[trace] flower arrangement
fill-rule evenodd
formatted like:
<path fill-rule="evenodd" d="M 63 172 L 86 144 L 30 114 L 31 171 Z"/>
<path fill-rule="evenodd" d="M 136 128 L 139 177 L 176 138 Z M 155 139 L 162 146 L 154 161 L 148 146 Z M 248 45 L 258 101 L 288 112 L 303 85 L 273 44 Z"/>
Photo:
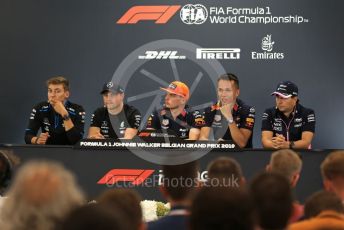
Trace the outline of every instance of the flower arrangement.
<path fill-rule="evenodd" d="M 152 200 L 143 200 L 145 201 L 141 201 L 141 205 L 143 216 L 144 221 L 149 222 L 149 221 L 153 221 L 166 215 L 170 210 L 170 204 Z"/>

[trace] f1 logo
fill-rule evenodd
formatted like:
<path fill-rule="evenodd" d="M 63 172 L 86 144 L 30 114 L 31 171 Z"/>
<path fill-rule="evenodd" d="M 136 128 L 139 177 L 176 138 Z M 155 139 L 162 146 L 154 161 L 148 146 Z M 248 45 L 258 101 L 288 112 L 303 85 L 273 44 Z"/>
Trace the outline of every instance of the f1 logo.
<path fill-rule="evenodd" d="M 141 132 L 140 134 L 139 132 L 139 137 L 149 137 L 151 134 L 148 132 Z"/>
<path fill-rule="evenodd" d="M 143 20 L 155 20 L 156 25 L 157 24 L 163 24 L 167 23 L 170 19 L 181 7 L 180 5 L 175 5 L 169 6 L 165 5 L 161 5 L 159 6 L 135 6 L 129 9 L 117 22 L 117 24 L 135 24 Z"/>
<path fill-rule="evenodd" d="M 134 185 L 139 185 L 143 183 L 151 174 L 153 174 L 154 170 L 134 169 L 112 169 L 101 178 L 97 183 L 98 184 L 103 184 L 112 185 L 118 182 L 130 182 Z"/>

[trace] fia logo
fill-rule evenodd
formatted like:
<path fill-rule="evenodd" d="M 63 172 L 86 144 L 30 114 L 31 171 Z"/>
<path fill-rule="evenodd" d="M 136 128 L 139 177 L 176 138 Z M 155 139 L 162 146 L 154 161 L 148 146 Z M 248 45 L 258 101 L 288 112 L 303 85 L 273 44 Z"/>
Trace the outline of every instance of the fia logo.
<path fill-rule="evenodd" d="M 188 4 L 184 6 L 183 6 L 181 10 L 180 11 L 180 17 L 181 19 L 184 23 L 189 25 L 194 24 L 202 24 L 207 20 L 208 16 L 208 12 L 205 6 L 198 4 L 192 5 L 194 4 Z"/>
<path fill-rule="evenodd" d="M 271 36 L 273 35 L 268 35 L 262 39 L 262 50 L 267 51 L 269 52 L 273 50 L 273 46 L 275 42 L 273 40 L 272 42 Z"/>

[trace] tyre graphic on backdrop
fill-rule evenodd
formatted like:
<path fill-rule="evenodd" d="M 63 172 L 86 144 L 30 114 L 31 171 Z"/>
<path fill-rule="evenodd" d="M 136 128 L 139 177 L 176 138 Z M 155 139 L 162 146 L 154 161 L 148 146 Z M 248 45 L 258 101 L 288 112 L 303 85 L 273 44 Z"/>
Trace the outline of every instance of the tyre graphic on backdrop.
<path fill-rule="evenodd" d="M 198 109 L 203 109 L 211 104 L 216 97 L 216 82 L 218 76 L 225 73 L 223 66 L 216 60 L 206 60 L 196 59 L 196 50 L 199 46 L 188 41 L 171 39 L 164 39 L 151 42 L 141 46 L 129 54 L 120 64 L 113 75 L 112 81 L 120 84 L 125 90 L 128 104 L 130 104 L 140 108 L 142 119 L 141 129 L 143 129 L 147 120 L 152 112 L 156 109 L 161 108 L 164 92 L 160 90 L 160 87 L 167 87 L 169 83 L 176 80 L 184 82 L 190 87 L 190 104 L 191 110 Z M 206 154 L 210 150 L 203 150 L 199 148 L 192 151 L 149 151 L 138 148 L 129 150 L 141 158 L 150 162 L 158 164 L 181 164 L 196 160 Z M 211 91 L 214 98 L 208 98 Z M 165 142 L 169 142 L 169 138 L 165 137 Z"/>

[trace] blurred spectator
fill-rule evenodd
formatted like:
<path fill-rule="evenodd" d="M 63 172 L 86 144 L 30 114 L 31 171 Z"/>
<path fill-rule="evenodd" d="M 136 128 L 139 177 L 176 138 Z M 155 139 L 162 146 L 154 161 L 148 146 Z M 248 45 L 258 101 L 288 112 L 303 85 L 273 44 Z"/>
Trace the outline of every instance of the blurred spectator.
<path fill-rule="evenodd" d="M 45 230 L 53 229 L 54 225 L 58 222 L 72 209 L 82 204 L 84 199 L 82 194 L 76 183 L 73 175 L 62 166 L 60 164 L 41 161 L 33 161 L 25 165 L 19 170 L 12 186 L 7 194 L 8 198 L 4 202 L 1 214 L 2 223 L 1 230 L 22 230 L 26 229 Z"/>
<path fill-rule="evenodd" d="M 222 185 L 230 187 L 235 187 L 237 188 L 244 185 L 246 181 L 245 181 L 240 164 L 234 159 L 229 157 L 220 157 L 216 159 L 209 163 L 207 171 L 208 171 L 208 184 L 211 185 L 215 186 L 215 185 L 215 181 L 220 183 L 216 183 L 218 186 Z"/>
<path fill-rule="evenodd" d="M 160 190 L 162 194 L 170 203 L 171 207 L 171 211 L 167 215 L 156 221 L 148 222 L 148 229 L 153 230 L 158 229 L 162 229 L 166 230 L 173 229 L 187 229 L 187 222 L 189 215 L 189 208 L 191 204 L 191 200 L 190 196 L 195 190 L 198 185 L 198 164 L 196 161 L 181 165 L 166 165 L 162 167 L 164 176 L 162 186 L 161 184 Z"/>
<path fill-rule="evenodd" d="M 254 228 L 252 213 L 252 203 L 250 197 L 244 190 L 226 187 L 215 187 L 207 186 L 201 188 L 192 203 L 190 221 L 190 230 L 209 230 L 222 229 L 245 230 L 250 230 Z"/>
<path fill-rule="evenodd" d="M 20 162 L 19 158 L 14 155 L 11 151 L 4 150 L 0 150 L 0 197 L 3 195 L 6 189 L 10 184 L 12 178 L 13 168 L 20 163 Z M 1 200 L 0 202 L 1 204 Z"/>
<path fill-rule="evenodd" d="M 267 167 L 267 171 L 277 173 L 279 173 L 285 176 L 290 182 L 292 188 L 296 187 L 296 185 L 300 177 L 300 175 L 302 167 L 302 161 L 300 157 L 297 153 L 292 150 L 288 149 L 283 149 L 272 153 L 270 160 L 270 162 Z"/>
<path fill-rule="evenodd" d="M 126 230 L 130 229 L 129 225 L 131 220 L 125 215 L 123 215 L 123 212 L 116 207 L 112 207 L 96 204 L 91 204 L 86 206 L 80 207 L 72 211 L 62 223 L 60 228 L 57 228 L 57 230 Z"/>
<path fill-rule="evenodd" d="M 125 215 L 127 219 L 130 219 L 130 229 L 136 230 L 141 229 L 141 230 L 146 229 L 146 225 L 143 221 L 142 212 L 140 204 L 141 199 L 139 195 L 136 191 L 129 189 L 116 188 L 116 189 L 107 190 L 103 193 L 100 196 L 97 200 L 98 204 L 105 205 L 111 208 L 119 209 Z"/>
<path fill-rule="evenodd" d="M 333 193 L 325 191 L 321 191 L 314 194 L 309 198 L 307 200 L 305 204 L 305 217 L 308 219 L 291 225 L 288 229 L 293 230 L 340 230 L 344 229 L 344 208 L 341 199 Z"/>
<path fill-rule="evenodd" d="M 255 177 L 252 181 L 250 187 L 250 194 L 253 200 L 255 211 L 256 222 L 258 229 L 284 229 L 286 228 L 293 209 L 292 202 L 293 202 L 292 193 L 289 181 L 283 176 L 279 174 L 275 173 L 269 173 L 265 172 Z"/>
<path fill-rule="evenodd" d="M 321 172 L 322 174 L 324 187 L 326 191 L 334 192 L 336 195 L 340 197 L 343 202 L 344 200 L 344 151 L 335 151 L 337 152 L 333 152 L 327 156 L 321 165 Z"/>
<path fill-rule="evenodd" d="M 266 167 L 268 172 L 278 173 L 286 177 L 290 184 L 292 189 L 294 189 L 299 181 L 300 175 L 302 168 L 302 163 L 301 156 L 292 150 L 288 149 L 283 149 L 275 152 L 271 154 L 270 162 Z M 299 202 L 294 200 L 293 205 L 293 212 L 289 220 L 290 223 L 295 222 L 302 218 L 304 214 L 304 206 L 299 203 Z"/>
<path fill-rule="evenodd" d="M 341 200 L 338 196 L 331 192 L 323 191 L 319 191 L 310 196 L 306 201 L 305 206 L 305 218 L 307 219 L 312 218 L 316 216 L 322 212 L 322 211 L 329 210 L 335 211 L 339 213 L 344 214 L 344 208 L 343 204 Z"/>

